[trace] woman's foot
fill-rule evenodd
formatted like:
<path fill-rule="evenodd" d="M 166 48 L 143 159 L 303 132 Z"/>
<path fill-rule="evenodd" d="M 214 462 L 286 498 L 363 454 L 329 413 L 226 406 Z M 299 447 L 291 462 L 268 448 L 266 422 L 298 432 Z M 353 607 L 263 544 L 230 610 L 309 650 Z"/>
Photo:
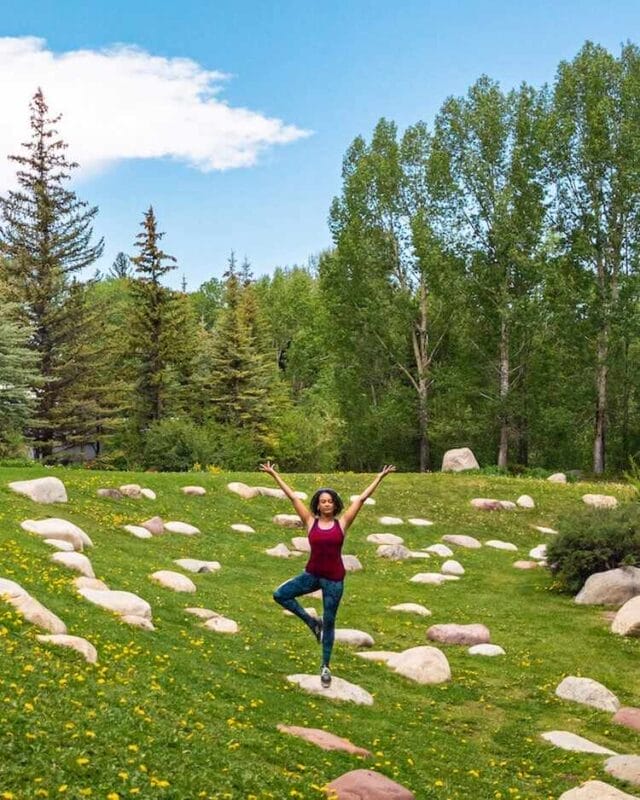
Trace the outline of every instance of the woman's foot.
<path fill-rule="evenodd" d="M 323 688 L 330 688 L 332 678 L 330 669 L 326 664 L 321 668 L 320 677 L 321 684 Z"/>
<path fill-rule="evenodd" d="M 321 617 L 313 620 L 312 631 L 315 637 L 319 645 L 322 640 L 323 625 L 323 621 Z"/>

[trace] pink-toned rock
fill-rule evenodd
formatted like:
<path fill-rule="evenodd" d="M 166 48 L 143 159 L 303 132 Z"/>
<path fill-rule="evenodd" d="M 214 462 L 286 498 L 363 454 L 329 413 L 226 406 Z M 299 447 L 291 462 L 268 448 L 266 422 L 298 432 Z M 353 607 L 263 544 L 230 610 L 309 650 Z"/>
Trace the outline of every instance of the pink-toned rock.
<path fill-rule="evenodd" d="M 36 639 L 42 643 L 49 643 L 53 645 L 74 649 L 82 655 L 88 663 L 97 663 L 98 655 L 94 646 L 84 638 L 80 637 L 62 634 L 53 634 L 51 635 L 37 635 Z"/>
<path fill-rule="evenodd" d="M 158 536 L 164 533 L 164 523 L 161 517 L 155 516 L 141 523 L 141 527 L 142 527 L 149 531 L 153 536 Z"/>
<path fill-rule="evenodd" d="M 513 563 L 513 567 L 517 569 L 526 570 L 534 569 L 539 567 L 541 565 L 536 561 L 518 560 Z"/>
<path fill-rule="evenodd" d="M 499 511 L 504 510 L 500 501 L 496 499 L 484 498 L 473 498 L 470 502 L 473 507 L 480 510 L 491 511 Z"/>
<path fill-rule="evenodd" d="M 204 496 L 206 493 L 206 489 L 200 486 L 186 486 L 182 487 L 182 491 L 185 495 L 196 496 Z"/>
<path fill-rule="evenodd" d="M 350 554 L 342 554 L 342 560 L 344 567 L 347 572 L 352 572 L 359 571 L 363 569 L 362 565 L 357 556 Z"/>
<path fill-rule="evenodd" d="M 337 800 L 415 800 L 415 795 L 400 784 L 381 774 L 370 770 L 358 769 L 346 773 L 328 784 L 327 788 Z"/>
<path fill-rule="evenodd" d="M 296 514 L 279 514 L 274 516 L 272 520 L 275 524 L 288 528 L 303 528 L 304 524 L 300 517 Z"/>
<path fill-rule="evenodd" d="M 617 723 L 636 730 L 640 731 L 640 708 L 628 707 L 621 707 L 613 717 L 613 721 Z"/>
<path fill-rule="evenodd" d="M 444 643 L 453 644 L 471 645 L 489 643 L 490 641 L 490 631 L 485 625 L 479 624 L 438 624 L 430 626 L 427 630 L 427 639 Z"/>
<path fill-rule="evenodd" d="M 479 465 L 475 456 L 470 448 L 465 447 L 447 450 L 444 455 L 441 469 L 443 472 L 448 471 L 458 472 L 473 469 L 479 469 Z"/>
<path fill-rule="evenodd" d="M 36 599 L 27 594 L 14 597 L 8 597 L 7 600 L 27 621 L 36 626 L 53 634 L 67 634 L 67 629 L 65 623 Z"/>
<path fill-rule="evenodd" d="M 366 757 L 370 757 L 372 753 L 365 749 L 354 745 L 347 739 L 317 728 L 309 728 L 297 726 L 290 726 L 278 724 L 277 729 L 281 732 L 300 737 L 324 750 L 339 750 L 344 751 L 350 754 Z"/>
<path fill-rule="evenodd" d="M 9 483 L 9 488 L 15 492 L 26 496 L 35 502 L 47 504 L 51 503 L 62 502 L 66 503 L 68 498 L 65 487 L 62 481 L 55 477 L 46 477 L 29 480 Z"/>
<path fill-rule="evenodd" d="M 260 495 L 259 490 L 255 487 L 249 487 L 248 485 L 241 482 L 232 482 L 227 484 L 227 488 L 231 491 L 237 494 L 244 499 L 251 499 Z"/>

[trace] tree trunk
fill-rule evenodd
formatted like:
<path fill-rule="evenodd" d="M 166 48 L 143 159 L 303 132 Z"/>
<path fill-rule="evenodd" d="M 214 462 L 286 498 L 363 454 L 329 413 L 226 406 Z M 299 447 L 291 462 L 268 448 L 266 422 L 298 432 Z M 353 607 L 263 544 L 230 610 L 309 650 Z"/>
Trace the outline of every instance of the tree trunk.
<path fill-rule="evenodd" d="M 429 415 L 428 411 L 429 393 L 429 383 L 428 375 L 431 358 L 429 351 L 428 322 L 428 295 L 424 280 L 420 282 L 419 297 L 419 304 L 420 314 L 413 333 L 413 348 L 417 371 L 417 379 L 414 383 L 418 396 L 419 448 L 419 472 L 426 472 L 431 466 L 430 446 L 428 432 Z"/>
<path fill-rule="evenodd" d="M 595 431 L 593 450 L 593 472 L 598 475 L 603 474 L 605 466 L 606 418 L 607 407 L 608 345 L 608 331 L 605 327 L 598 335 L 596 377 L 596 398 Z"/>
<path fill-rule="evenodd" d="M 508 460 L 509 428 L 509 422 L 506 407 L 509 391 L 509 334 L 507 322 L 504 315 L 501 322 L 499 381 L 500 417 L 500 441 L 498 455 L 498 467 L 506 468 Z"/>

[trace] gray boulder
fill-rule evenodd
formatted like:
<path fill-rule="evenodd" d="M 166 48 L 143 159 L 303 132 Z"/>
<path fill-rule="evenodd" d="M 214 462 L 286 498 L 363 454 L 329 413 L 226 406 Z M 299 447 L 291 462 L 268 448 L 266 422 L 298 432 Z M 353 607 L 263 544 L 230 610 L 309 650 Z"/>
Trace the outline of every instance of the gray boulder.
<path fill-rule="evenodd" d="M 476 458 L 471 449 L 466 448 L 459 448 L 446 451 L 443 457 L 442 467 L 442 471 L 451 471 L 456 472 L 474 469 L 479 469 L 479 465 Z"/>
<path fill-rule="evenodd" d="M 592 574 L 575 598 L 575 603 L 590 605 L 608 605 L 621 606 L 629 600 L 640 594 L 640 568 L 628 566 Z"/>

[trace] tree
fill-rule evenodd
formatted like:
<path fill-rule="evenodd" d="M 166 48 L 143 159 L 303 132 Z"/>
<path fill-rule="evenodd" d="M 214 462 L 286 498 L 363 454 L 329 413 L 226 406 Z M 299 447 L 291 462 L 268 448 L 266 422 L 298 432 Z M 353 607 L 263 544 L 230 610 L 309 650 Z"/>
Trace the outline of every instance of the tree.
<path fill-rule="evenodd" d="M 38 355 L 38 370 L 44 380 L 33 388 L 35 396 L 35 419 L 30 430 L 38 457 L 49 457 L 57 437 L 52 417 L 58 403 L 61 388 L 72 365 L 63 357 L 63 346 L 72 329 L 68 324 L 71 312 L 67 304 L 71 277 L 92 264 L 103 252 L 103 241 L 92 244 L 92 223 L 99 209 L 90 206 L 65 187 L 71 173 L 78 165 L 66 159 L 67 145 L 59 138 L 55 127 L 61 117 L 51 118 L 42 92 L 39 88 L 31 101 L 31 140 L 23 145 L 24 154 L 9 157 L 18 166 L 17 177 L 19 188 L 11 191 L 0 202 L 0 251 L 4 258 L 4 271 L 12 295 L 20 304 L 31 330 L 31 343 Z"/>
<path fill-rule="evenodd" d="M 130 278 L 132 275 L 132 271 L 130 258 L 123 252 L 119 252 L 116 257 L 108 273 L 111 278 L 121 279 Z"/>

